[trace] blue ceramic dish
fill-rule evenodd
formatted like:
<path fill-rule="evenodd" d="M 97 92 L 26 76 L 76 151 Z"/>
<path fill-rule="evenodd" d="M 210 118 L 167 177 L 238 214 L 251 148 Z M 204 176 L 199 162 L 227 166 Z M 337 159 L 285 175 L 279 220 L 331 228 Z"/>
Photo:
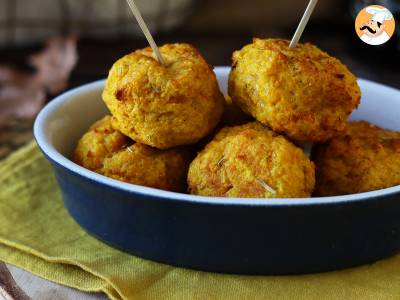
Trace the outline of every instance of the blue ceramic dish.
<path fill-rule="evenodd" d="M 102 176 L 81 167 L 69 159 L 78 140 L 91 124 L 106 114 L 107 110 L 101 99 L 101 92 L 105 81 L 97 81 L 72 90 L 56 98 L 43 109 L 37 118 L 34 127 L 34 133 L 39 146 L 53 167 L 62 192 L 66 207 L 74 219 L 91 234 L 110 245 L 141 257 L 178 266 L 207 271 L 244 274 L 296 274 L 334 270 L 371 262 L 400 252 L 400 186 L 364 193 L 344 196 L 300 199 L 278 199 L 214 198 L 176 193 L 125 183 Z M 400 130 L 400 91 L 361 79 L 362 99 L 360 107 L 352 115 L 352 119 L 364 119 L 389 129 Z M 222 90 L 225 91 L 229 67 L 220 67 L 215 69 Z"/>

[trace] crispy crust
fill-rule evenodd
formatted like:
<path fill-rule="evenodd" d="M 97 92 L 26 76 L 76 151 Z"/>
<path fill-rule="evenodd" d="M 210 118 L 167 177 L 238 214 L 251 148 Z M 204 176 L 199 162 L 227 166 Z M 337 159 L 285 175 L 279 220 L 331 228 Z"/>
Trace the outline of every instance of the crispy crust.
<path fill-rule="evenodd" d="M 303 151 L 284 138 L 256 122 L 252 122 L 241 126 L 223 128 L 205 148 L 191 163 L 188 174 L 189 193 L 207 196 L 248 197 L 266 198 L 301 197 L 308 197 L 312 193 L 315 183 L 313 163 L 304 155 Z"/>
<path fill-rule="evenodd" d="M 219 121 L 223 112 L 224 99 L 219 89 L 215 74 L 212 69 L 193 46 L 186 44 L 168 44 L 159 48 L 165 61 L 165 65 L 160 65 L 152 56 L 151 48 L 136 51 L 118 60 L 112 67 L 109 73 L 103 94 L 103 99 L 113 115 L 116 119 L 116 124 L 122 133 L 139 142 L 161 149 L 165 149 L 176 146 L 195 143 L 212 131 Z"/>
<path fill-rule="evenodd" d="M 88 169 L 96 172 L 102 168 L 104 159 L 108 156 L 120 150 L 129 143 L 133 143 L 128 138 L 118 131 L 113 128 L 111 116 L 106 116 L 94 123 L 84 135 L 80 139 L 74 152 L 73 160 L 78 164 Z"/>
<path fill-rule="evenodd" d="M 232 69 L 229 79 L 229 94 L 232 98 L 233 102 L 238 104 L 244 111 L 254 116 L 258 121 L 269 126 L 274 130 L 300 141 L 323 141 L 338 135 L 345 130 L 345 126 L 348 115 L 358 106 L 360 99 L 360 90 L 356 81 L 356 77 L 337 59 L 330 56 L 310 43 L 299 44 L 293 49 L 288 49 L 288 41 L 275 39 L 254 39 L 253 43 L 245 46 L 240 51 L 234 51 Z"/>
<path fill-rule="evenodd" d="M 371 124 L 367 122 L 362 121 L 350 123 L 344 135 L 333 139 L 325 143 L 314 146 L 313 155 L 317 168 L 317 174 L 316 195 L 325 196 L 342 195 L 370 191 L 388 187 L 400 184 L 400 133 L 383 129 Z"/>
<path fill-rule="evenodd" d="M 181 147 L 165 150 L 160 150 L 140 143 L 136 143 L 119 132 L 112 127 L 112 118 L 107 116 L 94 124 L 84 136 L 79 141 L 74 154 L 74 161 L 84 167 L 103 175 L 122 181 L 151 187 L 180 192 L 185 191 L 187 171 L 192 155 L 188 150 Z"/>

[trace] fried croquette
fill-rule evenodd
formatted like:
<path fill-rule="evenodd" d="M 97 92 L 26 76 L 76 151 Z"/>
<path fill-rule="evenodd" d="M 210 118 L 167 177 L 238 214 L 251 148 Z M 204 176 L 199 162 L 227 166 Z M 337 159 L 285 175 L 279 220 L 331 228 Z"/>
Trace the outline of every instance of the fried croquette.
<path fill-rule="evenodd" d="M 285 134 L 295 140 L 315 142 L 327 140 L 344 132 L 348 116 L 358 105 L 360 100 L 360 90 L 355 77 L 338 59 L 332 57 L 310 43 L 300 44 L 290 50 L 287 40 L 271 39 L 254 39 L 252 44 L 247 45 L 240 50 L 234 52 L 232 68 L 229 78 L 229 94 L 232 98 L 233 102 L 238 104 L 244 111 L 252 115 L 260 122 L 271 127 L 274 131 Z"/>
<path fill-rule="evenodd" d="M 118 152 L 111 156 L 105 158 L 103 162 L 103 168 L 99 171 L 104 175 L 119 180 L 127 182 L 171 191 L 182 192 L 186 189 L 186 180 L 188 167 L 191 160 L 189 152 L 185 150 L 175 148 L 166 150 L 161 150 L 137 142 L 123 150 Z"/>
<path fill-rule="evenodd" d="M 190 193 L 199 195 L 208 196 L 245 197 L 265 198 L 308 197 L 313 191 L 315 182 L 314 165 L 305 155 L 302 150 L 290 142 L 284 137 L 266 128 L 257 121 L 239 126 L 223 128 L 205 148 L 198 155 L 190 165 L 188 175 L 188 186 Z"/>
<path fill-rule="evenodd" d="M 103 99 L 113 115 L 116 119 L 116 124 L 121 132 L 136 141 L 145 144 L 161 149 L 165 149 L 180 145 L 193 144 L 211 132 L 220 120 L 224 106 L 224 98 L 219 89 L 215 74 L 212 69 L 194 47 L 188 44 L 168 44 L 159 48 L 165 62 L 164 66 L 152 57 L 152 50 L 148 48 L 131 53 L 118 60 L 112 67 L 109 73 L 103 93 Z"/>
<path fill-rule="evenodd" d="M 334 138 L 324 143 L 315 146 L 312 155 L 317 167 L 316 186 L 316 190 L 315 194 L 319 196 L 329 196 L 350 194 L 370 191 L 389 187 L 400 184 L 400 132 L 396 132 L 383 129 L 364 121 L 349 123 L 346 131 L 343 136 Z"/>
<path fill-rule="evenodd" d="M 105 116 L 103 119 L 96 121 L 81 138 L 78 143 L 74 153 L 74 161 L 78 164 L 90 170 L 97 172 L 102 168 L 104 159 L 108 156 L 121 150 L 129 143 L 131 143 L 130 139 L 112 127 L 112 116 Z"/>
<path fill-rule="evenodd" d="M 130 183 L 179 192 L 185 191 L 186 187 L 186 180 L 188 167 L 191 160 L 191 155 L 189 151 L 181 147 L 165 150 L 160 150 L 140 143 L 136 143 L 113 128 L 113 123 L 111 117 L 107 116 L 94 124 L 84 136 L 79 141 L 74 154 L 74 161 L 84 167 L 103 175 L 119 180 Z"/>

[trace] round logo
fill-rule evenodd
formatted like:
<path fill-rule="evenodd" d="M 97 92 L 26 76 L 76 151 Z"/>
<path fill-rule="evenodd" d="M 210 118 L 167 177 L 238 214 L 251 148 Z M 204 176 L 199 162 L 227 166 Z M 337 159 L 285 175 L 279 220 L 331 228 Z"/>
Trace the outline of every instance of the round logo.
<path fill-rule="evenodd" d="M 386 8 L 382 6 L 378 5 L 372 5 L 364 8 L 359 12 L 356 18 L 355 23 L 355 29 L 357 34 L 362 41 L 370 45 L 380 45 L 386 42 L 390 39 L 394 32 L 395 28 L 395 21 L 393 16 L 391 12 Z"/>

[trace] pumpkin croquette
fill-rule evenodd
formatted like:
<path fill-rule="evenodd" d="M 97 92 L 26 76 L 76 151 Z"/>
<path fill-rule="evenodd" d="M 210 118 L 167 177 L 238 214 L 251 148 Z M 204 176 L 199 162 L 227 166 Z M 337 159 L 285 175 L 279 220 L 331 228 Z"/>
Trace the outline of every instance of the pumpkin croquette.
<path fill-rule="evenodd" d="M 310 43 L 300 44 L 293 48 L 288 48 L 289 42 L 285 40 L 275 39 L 254 39 L 252 44 L 246 45 L 240 50 L 234 52 L 231 72 L 229 78 L 229 94 L 234 102 L 244 111 L 254 117 L 260 122 L 270 127 L 275 131 L 286 135 L 294 140 L 315 142 L 327 140 L 344 132 L 348 116 L 358 105 L 360 100 L 360 90 L 355 77 L 339 60 L 331 56 Z"/>
<path fill-rule="evenodd" d="M 316 164 L 317 169 L 316 184 L 316 190 L 315 194 L 319 196 L 329 196 L 350 194 L 371 191 L 389 187 L 400 184 L 400 132 L 391 131 L 383 129 L 364 121 L 348 123 L 346 132 L 343 136 L 334 138 L 322 144 L 317 145 L 314 147 L 312 156 Z"/>
<path fill-rule="evenodd" d="M 312 193 L 315 183 L 313 163 L 306 157 L 302 150 L 294 145 L 284 137 L 266 128 L 258 122 L 254 122 L 243 125 L 232 127 L 224 127 L 205 148 L 201 151 L 190 165 L 188 175 L 188 186 L 190 193 L 205 196 L 247 197 L 264 198 L 277 198 L 308 197 Z"/>
<path fill-rule="evenodd" d="M 139 143 L 137 143 L 125 136 L 114 128 L 112 118 L 107 116 L 94 124 L 83 136 L 79 141 L 74 154 L 74 161 L 84 167 L 103 175 L 119 180 L 130 183 L 172 191 L 181 192 L 186 190 L 186 179 L 188 167 L 191 159 L 191 152 L 181 147 L 165 150 L 158 149 Z"/>
<path fill-rule="evenodd" d="M 77 146 L 74 153 L 74 161 L 78 164 L 92 171 L 98 172 L 102 168 L 104 159 L 109 156 L 123 149 L 131 140 L 113 127 L 112 124 L 112 116 L 106 116 L 94 123 L 78 142 Z"/>
<path fill-rule="evenodd" d="M 195 143 L 208 134 L 214 129 L 220 120 L 224 106 L 224 98 L 219 88 L 215 74 L 212 69 L 194 47 L 188 44 L 168 44 L 159 48 L 166 64 L 161 64 L 154 58 L 151 48 L 136 51 L 121 58 L 112 67 L 107 78 L 102 98 L 116 120 L 116 125 L 123 134 L 138 142 L 161 149 L 166 149 L 176 146 Z"/>

